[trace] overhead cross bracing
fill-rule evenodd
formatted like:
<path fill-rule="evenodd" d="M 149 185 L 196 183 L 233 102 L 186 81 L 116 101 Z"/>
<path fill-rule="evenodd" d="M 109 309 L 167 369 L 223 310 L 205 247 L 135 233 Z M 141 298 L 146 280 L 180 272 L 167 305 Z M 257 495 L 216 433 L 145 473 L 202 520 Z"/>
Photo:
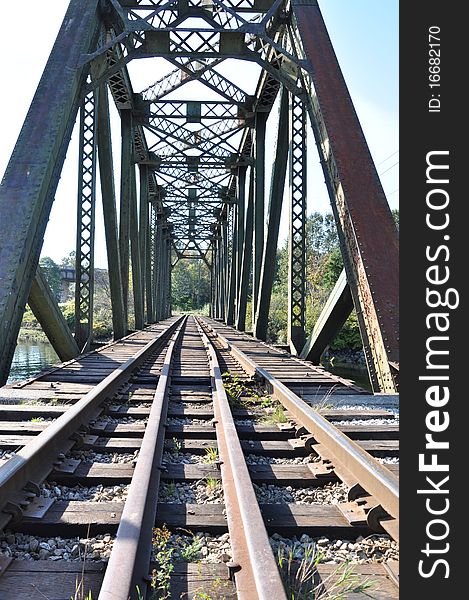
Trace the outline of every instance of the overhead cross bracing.
<path fill-rule="evenodd" d="M 248 286 L 252 285 L 253 333 L 264 340 L 273 280 L 272 258 L 275 254 L 285 179 L 290 180 L 289 345 L 296 355 L 312 347 L 305 341 L 304 294 L 305 263 L 304 224 L 306 213 L 306 120 L 312 128 L 337 225 L 352 305 L 356 310 L 371 379 L 375 390 L 395 391 L 398 362 L 398 244 L 392 217 L 316 1 L 190 1 L 72 0 L 0 189 L 2 231 L 0 309 L 2 356 L 0 380 L 7 376 L 22 315 L 34 279 L 45 228 L 73 125 L 80 108 L 80 158 L 78 205 L 76 327 L 75 338 L 81 351 L 88 349 L 92 340 L 94 223 L 97 171 L 101 182 L 115 337 L 126 335 L 129 319 L 129 292 L 132 288 L 135 328 L 165 317 L 171 312 L 171 269 L 177 260 L 200 258 L 210 266 L 212 275 L 212 316 L 245 329 Z M 266 182 L 265 135 L 267 118 L 277 100 L 279 107 L 279 123 L 272 182 Z M 133 84 L 135 59 L 153 60 L 170 65 L 167 74 L 137 87 Z M 121 157 L 112 156 L 107 87 L 121 116 Z M 254 86 L 244 75 L 245 64 L 256 65 L 258 80 Z M 120 189 L 113 189 L 113 164 L 121 160 Z M 69 341 L 65 333 L 53 342 L 59 353 Z M 333 332 L 338 323 L 328 320 L 328 331 Z"/>

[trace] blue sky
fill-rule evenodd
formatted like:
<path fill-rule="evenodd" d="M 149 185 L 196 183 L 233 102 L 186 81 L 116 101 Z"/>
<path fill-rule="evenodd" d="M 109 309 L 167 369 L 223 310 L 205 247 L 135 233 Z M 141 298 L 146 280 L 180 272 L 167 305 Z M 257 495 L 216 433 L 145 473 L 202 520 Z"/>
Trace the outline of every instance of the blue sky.
<path fill-rule="evenodd" d="M 398 165 L 398 0 L 321 0 L 320 5 L 337 55 L 391 207 L 396 208 L 399 200 Z M 2 21 L 5 25 L 0 41 L 0 52 L 2 63 L 3 92 L 0 96 L 0 172 L 4 171 L 68 3 L 64 0 L 43 3 L 36 0 L 21 0 L 21 11 L 29 17 L 22 20 L 20 29 L 7 25 L 17 22 L 19 9 L 10 2 L 2 6 Z M 72 140 L 49 223 L 42 254 L 58 260 L 74 249 L 75 230 L 77 150 Z M 308 147 L 311 164 L 308 192 L 308 211 L 316 210 L 329 211 L 329 203 L 314 147 Z M 106 267 L 104 237 L 98 201 L 97 223 L 96 266 Z M 115 157 L 119 156 L 117 135 Z M 285 238 L 286 230 L 283 226 L 280 237 Z"/>

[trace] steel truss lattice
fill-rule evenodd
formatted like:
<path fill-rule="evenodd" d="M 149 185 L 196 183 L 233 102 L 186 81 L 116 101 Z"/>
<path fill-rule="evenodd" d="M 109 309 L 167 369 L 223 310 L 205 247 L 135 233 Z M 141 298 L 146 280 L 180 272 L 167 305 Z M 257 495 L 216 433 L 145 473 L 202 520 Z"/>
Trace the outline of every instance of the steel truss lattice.
<path fill-rule="evenodd" d="M 96 198 L 96 133 L 95 122 L 97 98 L 95 92 L 90 92 L 84 98 L 80 110 L 79 178 L 77 212 L 76 274 L 75 295 L 75 338 L 79 347 L 83 351 L 88 349 L 91 339 L 93 324 L 94 261 L 95 208 Z"/>

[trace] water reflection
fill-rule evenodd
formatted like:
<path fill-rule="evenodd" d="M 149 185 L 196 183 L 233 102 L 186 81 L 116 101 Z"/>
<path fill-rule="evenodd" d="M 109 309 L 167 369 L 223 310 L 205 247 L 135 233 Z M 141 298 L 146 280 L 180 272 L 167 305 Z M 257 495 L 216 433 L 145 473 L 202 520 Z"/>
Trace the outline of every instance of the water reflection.
<path fill-rule="evenodd" d="M 14 355 L 9 377 L 7 383 L 11 383 L 19 380 L 26 379 L 36 374 L 40 371 L 60 361 L 52 346 L 47 342 L 29 341 L 23 341 L 18 343 Z"/>
<path fill-rule="evenodd" d="M 345 366 L 339 366 L 335 367 L 326 367 L 327 370 L 333 374 L 337 375 L 346 379 L 354 381 L 356 385 L 369 391 L 372 391 L 372 387 L 369 379 L 368 372 L 366 368 L 348 368 Z"/>

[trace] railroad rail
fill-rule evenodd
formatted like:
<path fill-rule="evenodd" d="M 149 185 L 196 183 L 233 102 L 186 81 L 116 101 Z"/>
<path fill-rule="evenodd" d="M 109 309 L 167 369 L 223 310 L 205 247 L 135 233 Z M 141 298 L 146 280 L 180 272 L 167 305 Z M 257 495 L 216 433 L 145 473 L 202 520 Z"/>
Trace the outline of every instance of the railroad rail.
<path fill-rule="evenodd" d="M 162 597 L 286 598 L 277 552 L 290 547 L 298 551 L 308 545 L 339 559 L 343 545 L 366 549 L 374 535 L 386 541 L 391 550 L 398 535 L 397 464 L 380 464 L 374 457 L 398 454 L 396 425 L 391 411 L 344 407 L 354 399 L 365 404 L 368 394 L 348 381 L 336 377 L 210 319 L 177 316 L 25 382 L 0 389 L 0 451 L 4 454 L 0 468 L 1 525 L 6 529 L 0 545 L 0 598 L 7 600 L 40 597 L 69 599 L 79 592 L 102 600 L 136 598 L 152 589 Z M 373 579 L 375 599 L 398 598 L 396 563 L 365 559 L 354 566 L 359 577 Z M 319 565 L 316 584 L 328 590 L 340 576 L 331 561 Z M 125 494 L 108 497 L 108 486 L 125 489 Z M 275 407 L 280 408 L 281 419 L 267 421 Z M 267 492 L 289 497 L 281 501 L 267 498 Z M 317 502 L 321 494 L 331 495 L 332 501 Z M 97 487 L 102 497 L 87 493 Z M 379 560 L 389 558 L 381 550 Z"/>

